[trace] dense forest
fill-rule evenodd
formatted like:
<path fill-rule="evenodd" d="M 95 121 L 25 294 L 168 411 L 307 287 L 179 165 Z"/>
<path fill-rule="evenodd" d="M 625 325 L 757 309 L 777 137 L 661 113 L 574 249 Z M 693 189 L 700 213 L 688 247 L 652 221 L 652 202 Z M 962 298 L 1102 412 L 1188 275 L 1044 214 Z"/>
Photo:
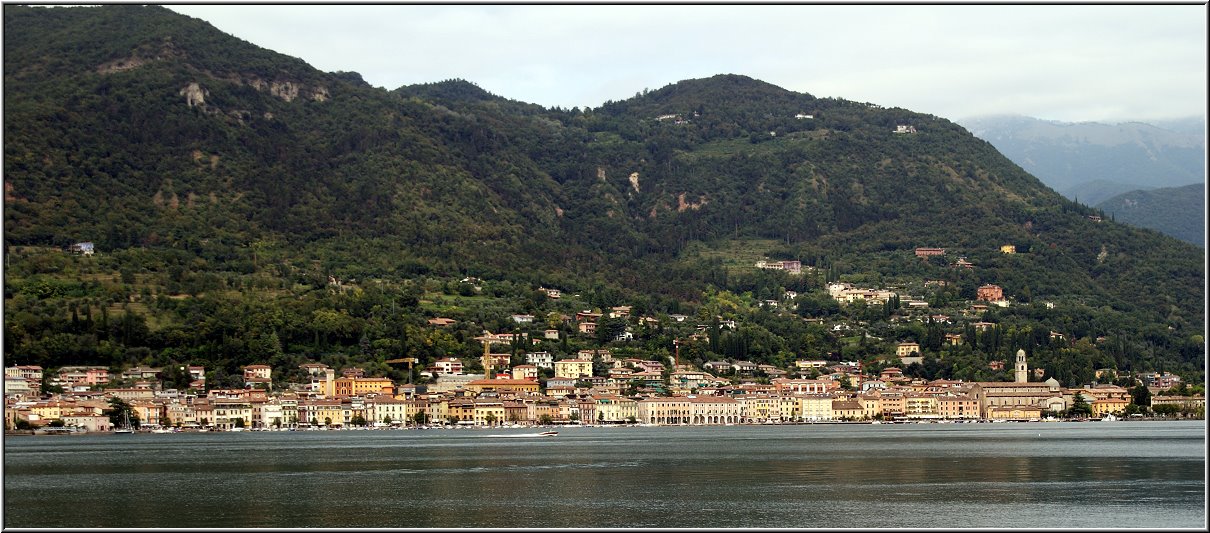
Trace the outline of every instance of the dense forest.
<path fill-rule="evenodd" d="M 551 109 L 499 97 L 463 79 L 379 90 L 351 72 L 325 73 L 162 8 L 120 5 L 52 9 L 4 6 L 4 364 L 206 365 L 214 384 L 237 383 L 240 365 L 268 363 L 288 381 L 304 361 L 356 366 L 401 380 L 415 379 L 386 359 L 464 356 L 473 370 L 481 332 L 560 330 L 560 339 L 540 346 L 561 356 L 603 344 L 642 357 L 668 356 L 703 323 L 708 338 L 680 345 L 682 360 L 698 365 L 721 357 L 787 366 L 799 357 L 867 361 L 873 367 L 893 363 L 894 342 L 913 339 L 923 346 L 926 360 L 908 371 L 932 378 L 997 379 L 987 363 L 1025 348 L 1033 365 L 1069 384 L 1092 381 L 1094 369 L 1167 370 L 1199 383 L 1204 380 L 1204 250 L 1175 239 L 1116 223 L 1107 214 L 1066 200 L 959 126 L 941 117 L 788 91 L 738 74 L 688 80 L 589 109 Z M 832 281 L 901 289 L 955 320 L 937 323 L 902 306 L 837 305 L 824 290 Z M 559 315 L 630 304 L 630 319 L 602 319 L 596 335 L 581 335 Z M 978 286 L 1000 284 L 1014 305 L 965 317 Z M 761 258 L 802 260 L 803 275 L 751 268 Z M 947 255 L 920 260 L 915 247 L 945 247 Z M 520 312 L 538 316 L 533 325 L 519 325 L 509 317 Z M 78 242 L 95 243 L 93 256 L 69 252 Z M 615 342 L 613 335 L 630 327 L 636 340 Z M 537 289 L 560 288 L 566 296 L 554 301 Z M 438 316 L 459 321 L 448 328 L 428 324 Z M 944 332 L 963 336 L 958 346 L 942 342 Z M 682 324 L 668 320 L 670 313 L 694 317 Z M 953 268 L 960 256 L 976 268 Z M 996 324 L 975 332 L 973 321 Z"/>
<path fill-rule="evenodd" d="M 1104 211 L 1116 221 L 1134 226 L 1152 229 L 1198 246 L 1205 247 L 1205 207 L 1206 189 L 1204 183 L 1197 183 L 1179 187 L 1145 190 L 1136 190 L 1117 195 L 1098 204 L 1097 208 Z"/>

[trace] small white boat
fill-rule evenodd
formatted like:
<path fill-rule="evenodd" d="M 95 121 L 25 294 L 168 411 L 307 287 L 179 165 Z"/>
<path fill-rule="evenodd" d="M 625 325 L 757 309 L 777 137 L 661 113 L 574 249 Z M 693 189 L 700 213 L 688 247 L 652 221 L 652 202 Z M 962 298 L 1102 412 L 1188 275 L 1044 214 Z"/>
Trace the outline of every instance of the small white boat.
<path fill-rule="evenodd" d="M 114 434 L 133 434 L 134 432 L 130 422 L 129 416 L 129 412 L 127 411 L 123 413 L 124 417 L 124 425 L 121 427 L 112 429 Z"/>
<path fill-rule="evenodd" d="M 1108 413 L 1104 415 L 1104 417 L 1100 420 L 1104 422 L 1107 421 L 1115 421 L 1119 420 L 1116 416 L 1111 413 Z"/>

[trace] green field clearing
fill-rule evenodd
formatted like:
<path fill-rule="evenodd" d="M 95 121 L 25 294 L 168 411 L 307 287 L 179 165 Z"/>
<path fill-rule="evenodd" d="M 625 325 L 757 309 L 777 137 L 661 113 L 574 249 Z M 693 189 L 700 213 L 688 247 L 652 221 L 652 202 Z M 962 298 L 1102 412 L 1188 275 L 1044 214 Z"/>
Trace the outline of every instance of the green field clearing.
<path fill-rule="evenodd" d="M 755 270 L 755 263 L 763 259 L 768 259 L 767 252 L 780 244 L 779 240 L 769 239 L 732 239 L 708 243 L 692 243 L 684 250 L 683 255 L 684 259 L 720 260 L 728 273 L 749 272 Z"/>

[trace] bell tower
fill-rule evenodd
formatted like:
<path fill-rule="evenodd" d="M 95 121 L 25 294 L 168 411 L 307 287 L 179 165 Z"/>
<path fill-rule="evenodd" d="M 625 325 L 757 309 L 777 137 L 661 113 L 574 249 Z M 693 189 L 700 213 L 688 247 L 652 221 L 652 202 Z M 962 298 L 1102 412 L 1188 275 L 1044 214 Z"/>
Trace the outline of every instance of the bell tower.
<path fill-rule="evenodd" d="M 1028 370 L 1025 351 L 1023 349 L 1019 349 L 1016 354 L 1015 371 L 1015 383 L 1024 383 L 1028 382 Z"/>

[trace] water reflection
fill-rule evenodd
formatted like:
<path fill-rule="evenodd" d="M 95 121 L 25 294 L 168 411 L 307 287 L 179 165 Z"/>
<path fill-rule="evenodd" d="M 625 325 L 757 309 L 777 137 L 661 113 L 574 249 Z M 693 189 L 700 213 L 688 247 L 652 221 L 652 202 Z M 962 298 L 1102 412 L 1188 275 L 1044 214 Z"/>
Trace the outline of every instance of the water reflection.
<path fill-rule="evenodd" d="M 970 427 L 834 426 L 691 428 L 569 429 L 554 439 L 490 439 L 475 431 L 421 432 L 345 432 L 138 436 L 128 440 L 100 437 L 5 440 L 5 527 L 136 527 L 1106 527 L 1201 527 L 1205 520 L 1205 425 L 1198 422 L 1105 427 L 1071 424 L 974 425 Z"/>

